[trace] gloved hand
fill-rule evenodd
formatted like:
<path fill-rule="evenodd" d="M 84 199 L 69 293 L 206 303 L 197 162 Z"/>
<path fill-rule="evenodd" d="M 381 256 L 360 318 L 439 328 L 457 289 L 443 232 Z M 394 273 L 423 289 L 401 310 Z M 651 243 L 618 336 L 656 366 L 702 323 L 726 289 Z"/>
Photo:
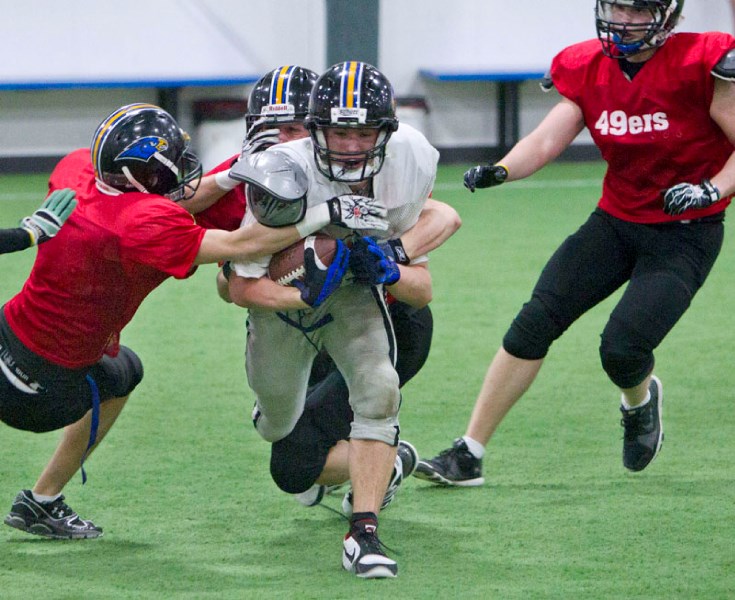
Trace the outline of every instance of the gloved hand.
<path fill-rule="evenodd" d="M 474 193 L 476 188 L 484 188 L 496 186 L 505 182 L 509 174 L 509 170 L 503 164 L 497 164 L 493 165 L 480 165 L 473 167 L 464 173 L 464 186 Z"/>
<path fill-rule="evenodd" d="M 703 209 L 708 207 L 720 200 L 720 191 L 707 179 L 703 179 L 701 185 L 697 185 L 688 183 L 680 183 L 668 189 L 664 195 L 664 212 L 669 215 L 679 215 L 690 209 Z"/>
<path fill-rule="evenodd" d="M 400 270 L 395 260 L 386 255 L 386 249 L 389 254 L 391 250 L 387 244 L 379 244 L 371 237 L 366 236 L 356 238 L 351 247 L 349 265 L 356 282 L 364 285 L 395 284 L 400 278 Z"/>
<path fill-rule="evenodd" d="M 377 199 L 356 195 L 347 194 L 335 197 L 327 201 L 330 215 L 330 222 L 350 229 L 357 230 L 369 229 L 383 231 L 388 230 L 387 210 L 384 204 Z"/>
<path fill-rule="evenodd" d="M 349 263 L 350 251 L 342 240 L 337 240 L 337 249 L 331 263 L 327 269 L 321 269 L 316 262 L 314 249 L 307 247 L 304 252 L 305 275 L 303 281 L 295 280 L 294 284 L 300 291 L 301 299 L 307 304 L 315 308 L 322 304 L 328 297 L 338 289 L 347 270 Z"/>
<path fill-rule="evenodd" d="M 56 235 L 63 224 L 77 205 L 75 198 L 75 191 L 70 189 L 61 189 L 51 193 L 37 210 L 31 215 L 22 219 L 19 226 L 29 232 L 31 239 L 31 245 L 37 245 L 50 239 Z"/>
<path fill-rule="evenodd" d="M 240 159 L 249 155 L 266 149 L 274 145 L 279 143 L 279 128 L 272 128 L 259 131 L 251 135 L 249 132 L 243 140 Z"/>
<path fill-rule="evenodd" d="M 383 251 L 387 258 L 391 259 L 399 264 L 409 264 L 411 261 L 407 254 L 400 238 L 394 238 L 380 243 L 379 246 Z"/>

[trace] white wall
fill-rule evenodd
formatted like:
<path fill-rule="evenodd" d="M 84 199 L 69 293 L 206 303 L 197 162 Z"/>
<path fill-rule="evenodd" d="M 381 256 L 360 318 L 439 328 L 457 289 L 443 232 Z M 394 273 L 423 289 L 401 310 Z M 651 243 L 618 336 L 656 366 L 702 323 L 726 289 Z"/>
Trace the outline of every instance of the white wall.
<path fill-rule="evenodd" d="M 201 80 L 210 84 L 247 79 L 252 80 L 281 64 L 300 64 L 318 71 L 325 70 L 326 28 L 323 0 L 142 0 L 76 0 L 67 3 L 56 0 L 0 0 L 0 55 L 7 59 L 0 61 L 0 156 L 55 155 L 86 145 L 100 120 L 124 103 L 158 100 L 153 85 L 174 85 Z M 181 88 L 181 124 L 195 135 L 191 119 L 191 101 L 202 98 L 244 96 L 248 90 L 244 85 L 216 86 L 208 85 Z M 64 86 L 85 86 L 96 82 L 108 87 L 94 88 Z M 51 89 L 27 89 L 47 84 Z M 115 87 L 116 83 L 134 87 Z"/>
<path fill-rule="evenodd" d="M 438 147 L 484 146 L 497 144 L 495 111 L 496 84 L 487 82 L 461 83 L 424 80 L 417 75 L 420 69 L 452 71 L 546 71 L 554 55 L 566 45 L 596 36 L 594 21 L 595 0 L 454 0 L 450 3 L 440 0 L 383 0 L 381 7 L 380 67 L 393 83 L 398 95 L 424 95 L 429 106 L 428 137 Z M 677 29 L 681 31 L 699 31 L 718 30 L 732 32 L 734 23 L 729 0 L 687 0 L 683 11 L 684 19 Z M 522 107 L 519 132 L 524 135 L 533 129 L 559 97 L 555 90 L 545 94 L 534 81 L 521 86 Z M 584 131 L 576 142 L 590 142 L 590 136 Z"/>
<path fill-rule="evenodd" d="M 100 120 L 116 107 L 127 102 L 157 100 L 151 81 L 180 83 L 204 80 L 211 84 L 256 77 L 277 65 L 295 63 L 320 71 L 326 68 L 326 17 L 324 0 L 133 0 L 122 3 L 111 0 L 26 0 L 0 0 L 0 55 L 7 58 L 0 62 L 0 156 L 59 154 L 89 143 L 89 137 Z M 436 83 L 419 78 L 419 69 L 544 71 L 555 53 L 566 44 L 594 36 L 594 0 L 452 0 L 381 0 L 378 67 L 390 78 L 399 96 L 425 95 L 430 108 L 426 128 L 431 141 L 442 148 L 496 144 L 495 84 L 487 82 L 467 83 Z M 733 30 L 729 0 L 687 0 L 681 30 Z M 543 96 L 534 81 L 522 85 L 521 134 L 529 132 L 557 98 L 555 91 Z M 203 98 L 242 96 L 247 93 L 247 85 L 184 86 L 180 95 L 182 126 L 191 129 L 191 101 Z M 138 83 L 139 87 L 88 89 L 9 90 L 20 84 L 61 86 L 92 81 Z M 233 143 L 240 136 L 239 124 L 233 125 Z"/>

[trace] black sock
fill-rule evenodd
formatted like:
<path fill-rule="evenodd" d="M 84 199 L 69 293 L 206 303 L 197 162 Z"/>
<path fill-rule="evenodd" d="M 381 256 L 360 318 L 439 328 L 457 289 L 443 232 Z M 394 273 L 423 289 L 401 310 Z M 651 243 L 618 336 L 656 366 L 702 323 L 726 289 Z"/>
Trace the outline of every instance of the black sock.
<path fill-rule="evenodd" d="M 377 529 L 378 523 L 378 518 L 376 514 L 372 512 L 360 512 L 356 513 L 353 513 L 351 521 L 351 530 L 364 530 L 370 526 L 373 530 Z"/>

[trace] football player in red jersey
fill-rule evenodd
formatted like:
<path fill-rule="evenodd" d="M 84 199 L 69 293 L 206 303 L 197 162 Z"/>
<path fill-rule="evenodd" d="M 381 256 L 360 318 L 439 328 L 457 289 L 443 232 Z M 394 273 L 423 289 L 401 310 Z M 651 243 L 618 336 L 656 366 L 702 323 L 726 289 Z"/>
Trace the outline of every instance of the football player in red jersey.
<path fill-rule="evenodd" d="M 76 205 L 75 192 L 69 189 L 52 192 L 38 209 L 29 216 L 22 219 L 20 224 L 17 228 L 0 229 L 0 254 L 14 252 L 38 245 L 54 237 L 73 210 Z"/>
<path fill-rule="evenodd" d="M 325 211 L 313 212 L 298 225 L 281 229 L 247 226 L 231 231 L 201 228 L 177 201 L 190 196 L 201 178 L 201 164 L 190 150 L 188 137 L 166 111 L 149 104 L 132 104 L 116 110 L 101 123 L 92 139 L 91 161 L 78 151 L 61 160 L 50 179 L 50 186 L 74 187 L 79 204 L 57 236 L 40 246 L 36 262 L 22 290 L 4 305 L 0 318 L 0 420 L 13 427 L 36 432 L 65 428 L 60 444 L 32 490 L 20 491 L 4 523 L 28 532 L 54 538 L 98 537 L 103 530 L 79 517 L 64 501 L 61 490 L 110 428 L 143 374 L 141 363 L 133 351 L 119 344 L 119 334 L 147 295 L 168 277 L 185 278 L 200 264 L 253 256 L 281 249 L 330 222 L 342 221 L 347 212 L 338 199 Z M 372 202 L 358 228 L 384 227 L 379 203 Z M 312 298 L 302 295 L 305 308 Z M 74 267 L 61 269 L 60 263 Z"/>
<path fill-rule="evenodd" d="M 735 39 L 727 33 L 673 33 L 683 9 L 684 0 L 596 0 L 597 39 L 575 44 L 561 51 L 552 62 L 549 81 L 563 97 L 539 125 L 496 164 L 476 166 L 465 173 L 464 182 L 471 191 L 525 178 L 556 158 L 586 126 L 607 164 L 601 199 L 588 220 L 558 248 L 542 272 L 529 300 L 516 316 L 488 370 L 465 435 L 433 459 L 420 462 L 415 476 L 443 485 L 475 486 L 484 483 L 481 465 L 485 447 L 499 423 L 534 380 L 551 345 L 576 319 L 620 288 L 626 286 L 601 335 L 600 354 L 603 369 L 622 393 L 623 465 L 631 471 L 642 471 L 655 457 L 662 446 L 662 384 L 654 374 L 654 351 L 682 316 L 711 270 L 722 246 L 724 213 L 735 190 Z"/>

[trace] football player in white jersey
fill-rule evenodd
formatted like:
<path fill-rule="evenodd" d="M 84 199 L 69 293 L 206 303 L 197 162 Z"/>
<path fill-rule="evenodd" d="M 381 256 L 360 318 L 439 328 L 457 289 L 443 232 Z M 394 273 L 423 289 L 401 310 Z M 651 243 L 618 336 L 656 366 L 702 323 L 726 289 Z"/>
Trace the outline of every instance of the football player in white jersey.
<path fill-rule="evenodd" d="M 305 124 L 311 137 L 279 145 L 236 165 L 230 175 L 258 184 L 259 175 L 281 159 L 292 165 L 293 171 L 306 175 L 301 187 L 309 192 L 290 203 L 266 194 L 249 193 L 258 186 L 249 186 L 247 219 L 256 219 L 269 226 L 309 226 L 301 218 L 307 207 L 348 203 L 353 196 L 377 198 L 388 210 L 388 230 L 366 232 L 373 237 L 357 237 L 346 228 L 327 227 L 324 231 L 351 244 L 349 259 L 350 270 L 337 290 L 324 299 L 311 297 L 308 289 L 277 286 L 265 276 L 270 256 L 259 262 L 234 264 L 229 293 L 234 302 L 249 308 L 246 366 L 249 384 L 257 396 L 253 419 L 260 436 L 273 443 L 289 435 L 303 410 L 312 362 L 320 348 L 329 352 L 348 385 L 353 418 L 349 443 L 349 471 L 352 488 L 352 512 L 350 532 L 344 540 L 343 567 L 361 577 L 395 577 L 398 564 L 386 556 L 377 534 L 378 515 L 395 460 L 399 436 L 398 411 L 400 403 L 399 379 L 395 369 L 395 339 L 383 288 L 387 287 L 394 298 L 417 307 L 429 303 L 432 291 L 426 256 L 419 256 L 405 266 L 397 264 L 386 241 L 400 237 L 415 225 L 435 182 L 438 153 L 419 132 L 407 125 L 398 126 L 392 86 L 382 73 L 365 63 L 351 61 L 334 65 L 321 76 L 314 87 Z"/>

